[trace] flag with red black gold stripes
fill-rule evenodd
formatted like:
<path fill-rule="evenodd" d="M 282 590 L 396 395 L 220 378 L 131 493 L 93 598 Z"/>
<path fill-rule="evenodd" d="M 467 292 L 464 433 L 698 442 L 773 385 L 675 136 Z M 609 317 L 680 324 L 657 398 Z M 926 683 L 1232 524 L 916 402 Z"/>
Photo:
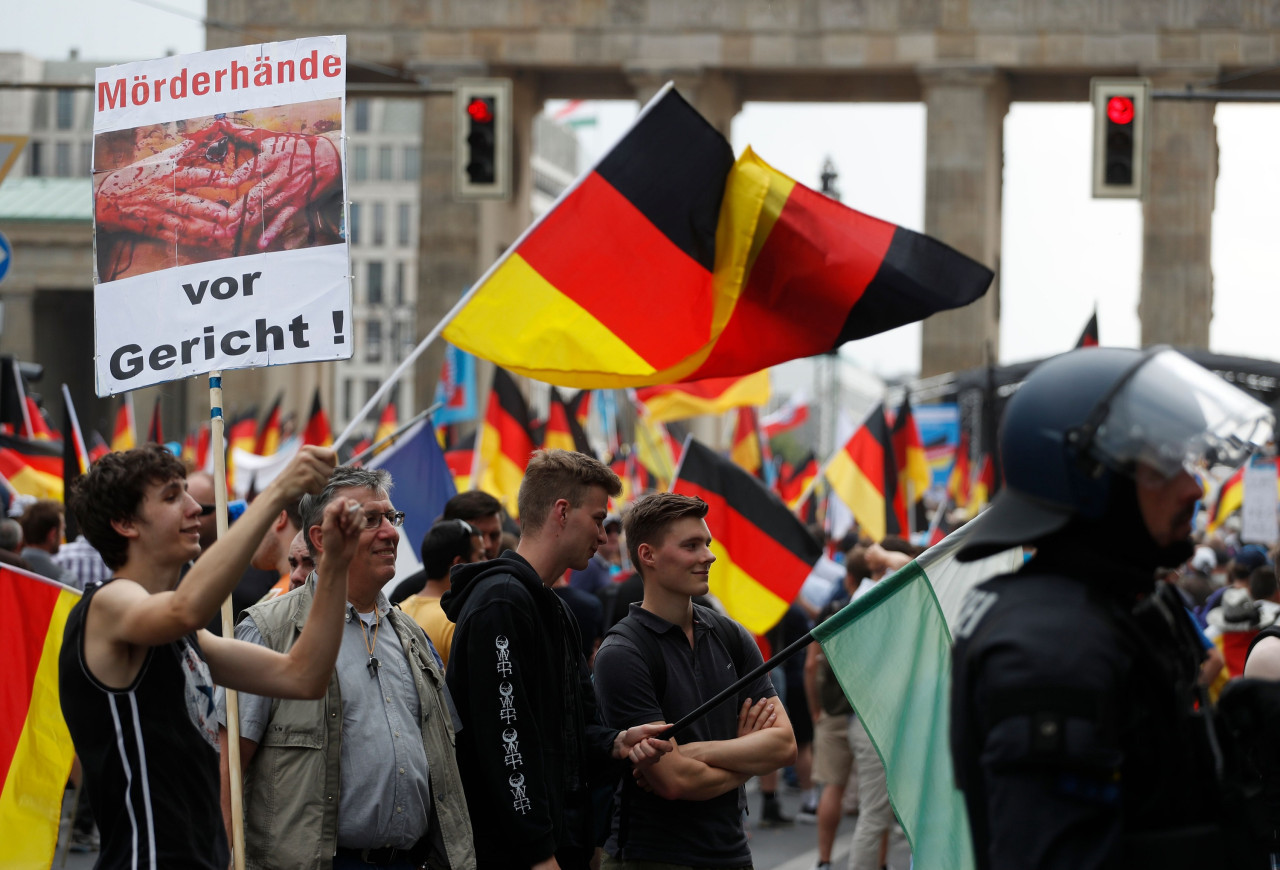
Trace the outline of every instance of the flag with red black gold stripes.
<path fill-rule="evenodd" d="M 735 161 L 729 142 L 669 86 L 651 101 L 617 145 L 510 248 L 473 288 L 443 333 L 450 343 L 520 374 L 562 386 L 605 388 L 653 385 L 716 377 L 740 377 L 791 359 L 829 352 L 842 343 L 923 319 L 936 312 L 969 304 L 987 291 L 994 273 L 938 241 L 850 209 L 793 181 L 747 150 Z"/>
<path fill-rule="evenodd" d="M 710 548 L 717 558 L 711 570 L 710 592 L 721 601 L 730 615 L 754 634 L 763 634 L 778 623 L 821 554 L 821 547 L 779 497 L 749 473 L 692 438 L 685 447 L 672 492 L 700 498 L 710 506 L 706 520 L 713 540 Z"/>
<path fill-rule="evenodd" d="M 532 430 L 532 422 L 526 401 L 509 373 L 495 367 L 494 378 L 471 478 L 473 487 L 485 491 L 497 498 L 512 517 L 518 516 L 517 498 L 520 485 L 535 445 Z"/>

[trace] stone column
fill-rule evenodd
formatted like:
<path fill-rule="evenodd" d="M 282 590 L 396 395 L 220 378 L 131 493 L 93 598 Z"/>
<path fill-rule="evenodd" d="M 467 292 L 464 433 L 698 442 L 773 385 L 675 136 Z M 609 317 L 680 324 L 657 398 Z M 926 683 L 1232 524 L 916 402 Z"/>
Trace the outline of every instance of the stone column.
<path fill-rule="evenodd" d="M 730 135 L 732 120 L 742 108 L 742 101 L 736 79 L 731 75 L 718 70 L 706 70 L 698 68 L 676 68 L 643 64 L 632 64 L 623 68 L 641 106 L 645 105 L 667 81 L 672 81 L 681 95 L 728 139 Z"/>
<path fill-rule="evenodd" d="M 1211 265 L 1211 232 L 1218 158 L 1213 101 L 1160 100 L 1151 102 L 1147 162 L 1148 170 L 1143 206 L 1143 253 L 1139 312 L 1142 345 L 1167 344 L 1208 349 L 1214 283 Z M 1217 76 L 1216 68 L 1164 68 L 1143 70 L 1154 89 L 1180 89 L 1189 82 L 1211 80 Z"/>
<path fill-rule="evenodd" d="M 983 298 L 962 309 L 936 314 L 923 323 L 921 378 L 985 364 L 988 351 L 998 359 L 999 297 L 1003 148 L 1003 123 L 1009 104 L 1007 78 L 993 67 L 982 65 L 929 65 L 919 71 L 927 114 L 926 145 L 925 232 L 994 269 L 997 277 Z"/>

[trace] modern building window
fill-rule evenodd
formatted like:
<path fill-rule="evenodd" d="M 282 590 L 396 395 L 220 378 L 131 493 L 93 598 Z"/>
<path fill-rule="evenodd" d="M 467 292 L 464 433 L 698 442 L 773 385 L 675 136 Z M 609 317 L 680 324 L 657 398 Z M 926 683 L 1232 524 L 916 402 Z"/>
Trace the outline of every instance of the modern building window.
<path fill-rule="evenodd" d="M 384 264 L 379 261 L 370 261 L 367 265 L 367 280 L 366 296 L 369 306 L 382 305 L 384 297 Z"/>
<path fill-rule="evenodd" d="M 397 307 L 405 306 L 405 290 L 406 264 L 402 261 L 395 262 L 394 285 L 394 302 Z"/>
<path fill-rule="evenodd" d="M 407 247 L 411 246 L 412 230 L 411 224 L 412 218 L 411 203 L 401 202 L 396 205 L 397 215 L 396 244 L 401 247 Z"/>
<path fill-rule="evenodd" d="M 59 89 L 56 93 L 56 128 L 60 130 L 70 130 L 74 128 L 74 92 L 66 89 Z"/>
<path fill-rule="evenodd" d="M 355 132 L 369 132 L 370 128 L 370 123 L 371 107 L 370 100 L 364 98 L 360 98 L 352 101 L 354 120 L 354 128 Z"/>
<path fill-rule="evenodd" d="M 352 202 L 348 204 L 349 228 L 349 243 L 353 246 L 360 244 L 361 224 L 361 204 L 356 202 Z"/>
<path fill-rule="evenodd" d="M 389 181 L 394 180 L 393 151 L 391 145 L 384 145 L 378 147 L 378 161 L 377 174 L 378 180 L 385 181 Z"/>
<path fill-rule="evenodd" d="M 352 181 L 368 181 L 369 173 L 368 159 L 369 161 L 368 146 L 358 145 L 352 149 Z"/>
<path fill-rule="evenodd" d="M 379 380 L 375 378 L 365 378 L 365 402 L 369 401 L 375 394 L 381 384 Z"/>
<path fill-rule="evenodd" d="M 92 142 L 83 142 L 80 149 L 81 155 L 81 174 L 87 176 L 91 175 L 92 171 Z"/>
<path fill-rule="evenodd" d="M 39 177 L 43 175 L 44 169 L 44 143 L 39 141 L 33 140 L 29 144 L 26 150 L 28 156 L 27 171 L 28 175 L 34 177 Z"/>
<path fill-rule="evenodd" d="M 353 390 L 354 380 L 350 378 L 343 379 L 343 409 L 342 413 L 345 420 L 350 420 L 353 414 Z"/>
<path fill-rule="evenodd" d="M 366 360 L 371 363 L 381 362 L 383 353 L 382 342 L 383 337 L 381 320 L 371 319 L 366 322 Z"/>
<path fill-rule="evenodd" d="M 55 142 L 54 163 L 54 176 L 62 178 L 70 177 L 73 175 L 72 164 L 72 143 L 68 142 Z"/>
<path fill-rule="evenodd" d="M 420 172 L 420 148 L 415 145 L 405 147 L 403 153 L 403 177 L 405 181 L 418 181 Z"/>
<path fill-rule="evenodd" d="M 386 211 L 385 204 L 381 202 L 376 202 L 372 204 L 372 235 L 371 244 L 376 247 L 380 247 L 386 244 Z"/>

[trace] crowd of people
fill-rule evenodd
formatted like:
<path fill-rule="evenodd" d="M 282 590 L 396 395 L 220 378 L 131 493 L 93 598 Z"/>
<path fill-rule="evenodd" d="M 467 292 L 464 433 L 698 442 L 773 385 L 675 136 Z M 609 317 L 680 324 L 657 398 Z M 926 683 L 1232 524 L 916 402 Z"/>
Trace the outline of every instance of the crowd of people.
<path fill-rule="evenodd" d="M 518 496 L 518 527 L 490 494 L 459 493 L 420 541 L 421 571 L 393 586 L 403 521 L 388 471 L 337 465 L 333 451 L 306 446 L 221 538 L 211 527 L 212 485 L 156 444 L 103 457 L 69 494 L 81 534 L 67 545 L 60 504 L 31 503 L 19 521 L 0 521 L 0 558 L 85 590 L 68 620 L 59 665 L 61 700 L 78 756 L 77 845 L 100 851 L 99 866 L 228 867 L 231 842 L 243 840 L 246 866 L 257 868 L 750 868 L 750 827 L 787 825 L 775 792 L 783 775 L 805 793 L 800 816 L 816 823 L 817 868 L 830 867 L 841 816 L 854 815 L 849 868 L 905 867 L 910 858 L 879 754 L 816 643 L 801 658 L 738 686 L 741 676 L 920 554 L 905 539 L 828 541 L 845 575 L 826 603 L 799 598 L 766 638 L 753 638 L 708 596 L 715 559 L 703 500 L 670 493 L 644 494 L 620 516 L 609 511 L 622 483 L 610 468 L 585 454 L 547 449 L 533 454 Z M 1007 485 L 959 546 L 961 562 L 1024 546 L 1025 566 L 973 588 L 954 627 L 951 750 L 978 867 L 1261 867 L 1280 854 L 1280 752 L 1271 748 L 1280 714 L 1280 614 L 1274 554 L 1229 535 L 1190 534 L 1201 486 L 1191 473 L 1205 455 L 1238 461 L 1258 442 L 1267 411 L 1222 382 L 1211 384 L 1160 353 L 1089 349 L 1046 364 L 1015 394 L 1001 433 Z M 207 628 L 227 595 L 239 602 L 233 640 Z M 730 685 L 737 692 L 673 736 L 667 728 Z M 755 778 L 762 796 L 753 822 L 745 785 Z"/>

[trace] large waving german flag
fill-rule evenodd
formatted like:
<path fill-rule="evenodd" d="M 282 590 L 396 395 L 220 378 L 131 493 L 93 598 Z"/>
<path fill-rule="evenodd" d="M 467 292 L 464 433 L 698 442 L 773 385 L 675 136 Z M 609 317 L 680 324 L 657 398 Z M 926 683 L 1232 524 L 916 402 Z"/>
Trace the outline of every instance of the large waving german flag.
<path fill-rule="evenodd" d="M 770 397 L 770 379 L 767 369 L 742 377 L 722 377 L 637 389 L 636 396 L 646 407 L 651 418 L 663 422 L 685 419 L 702 415 L 716 415 L 735 408 L 766 404 Z"/>
<path fill-rule="evenodd" d="M 58 664 L 66 620 L 81 593 L 50 580 L 6 565 L 0 567 L 0 655 L 5 663 L 0 709 L 0 833 L 0 867 L 48 867 L 53 862 L 64 785 L 71 769 L 74 749 L 59 703 Z"/>
<path fill-rule="evenodd" d="M 711 548 L 717 560 L 711 571 L 710 590 L 724 605 L 729 614 L 754 634 L 764 634 L 779 621 L 822 552 L 820 546 L 780 499 L 757 479 L 694 439 L 687 444 L 672 492 L 703 498 L 710 507 L 706 520 L 713 539 Z"/>
<path fill-rule="evenodd" d="M 938 242 L 852 210 L 791 180 L 747 150 L 735 164 L 729 143 L 675 92 L 668 89 L 653 99 L 618 145 L 506 253 L 477 286 L 443 334 L 449 342 L 516 372 L 559 385 L 589 388 L 667 384 L 693 379 L 742 376 L 787 360 L 829 351 L 841 343 L 922 319 L 938 311 L 965 305 L 982 295 L 992 281 L 991 271 Z"/>
<path fill-rule="evenodd" d="M 21 494 L 44 499 L 63 500 L 64 491 L 63 470 L 63 449 L 62 444 L 46 440 L 32 440 L 14 436 L 0 434 L 0 474 Z"/>
<path fill-rule="evenodd" d="M 525 400 L 510 374 L 496 367 L 476 460 L 477 470 L 472 476 L 473 487 L 484 491 L 498 498 L 512 517 L 517 516 L 517 495 L 531 454 L 535 448 L 529 411 Z"/>
<path fill-rule="evenodd" d="M 834 492 L 849 508 L 863 531 L 875 541 L 882 541 L 887 534 L 901 535 L 906 528 L 906 519 L 902 504 L 897 498 L 898 471 L 888 425 L 885 419 L 883 403 L 875 407 L 865 422 L 836 454 L 828 465 L 825 475 Z"/>

